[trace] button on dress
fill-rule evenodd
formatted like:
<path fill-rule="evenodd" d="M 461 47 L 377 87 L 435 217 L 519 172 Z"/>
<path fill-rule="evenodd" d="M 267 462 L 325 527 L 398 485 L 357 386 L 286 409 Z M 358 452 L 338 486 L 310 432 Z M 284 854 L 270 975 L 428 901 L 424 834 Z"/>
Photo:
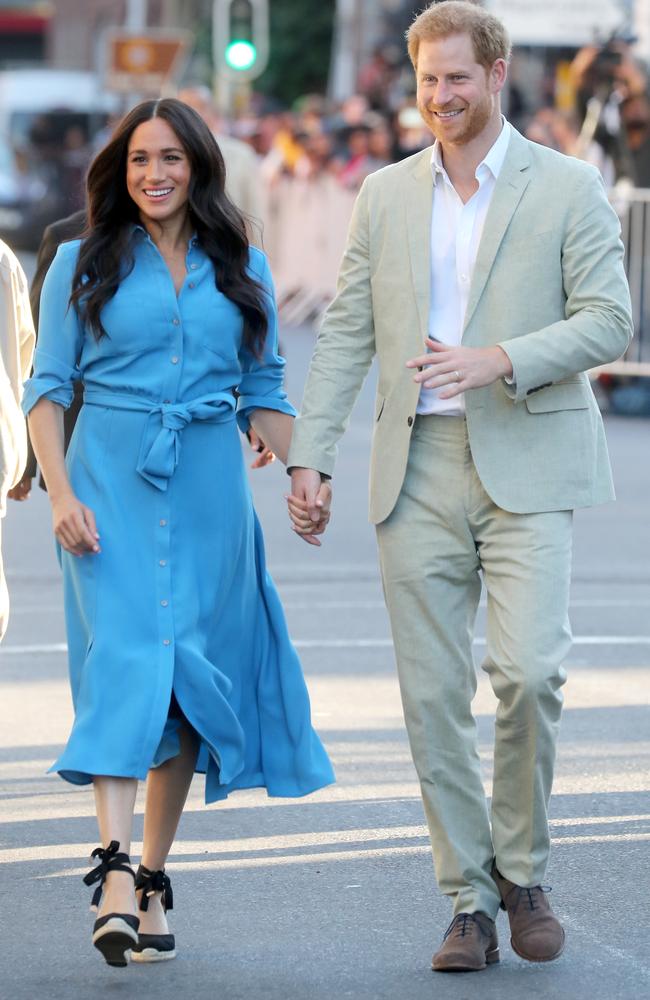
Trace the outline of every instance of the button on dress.
<path fill-rule="evenodd" d="M 206 772 L 205 802 L 223 799 L 235 788 L 265 787 L 274 796 L 302 796 L 334 781 L 330 760 L 311 724 L 309 700 L 298 657 L 291 643 L 279 598 L 267 571 L 261 530 L 252 504 L 237 427 L 247 430 L 249 414 L 260 407 L 294 414 L 283 390 L 283 361 L 277 354 L 277 323 L 270 272 L 264 254 L 251 247 L 248 272 L 264 287 L 270 325 L 262 359 L 256 359 L 243 345 L 241 312 L 216 288 L 213 265 L 194 238 L 187 248 L 187 278 L 178 296 L 163 258 L 142 227 L 133 227 L 133 265 L 101 313 L 106 335 L 97 340 L 68 303 L 81 241 L 62 244 L 47 275 L 42 292 L 39 335 L 33 376 L 26 384 L 23 407 L 26 414 L 43 395 L 67 408 L 72 400 L 74 379 L 84 380 L 84 402 L 65 461 L 75 495 L 95 513 L 102 552 L 77 558 L 59 547 L 75 717 L 68 744 L 51 769 L 75 784 L 89 783 L 95 774 L 145 779 L 147 771 L 179 753 L 178 729 L 182 712 L 201 739 L 197 770 Z"/>

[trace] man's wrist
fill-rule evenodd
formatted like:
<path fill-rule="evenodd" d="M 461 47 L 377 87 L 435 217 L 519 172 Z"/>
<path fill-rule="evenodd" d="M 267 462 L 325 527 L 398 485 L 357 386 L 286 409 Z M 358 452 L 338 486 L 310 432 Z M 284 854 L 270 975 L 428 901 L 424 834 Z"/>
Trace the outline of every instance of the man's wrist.
<path fill-rule="evenodd" d="M 496 345 L 496 351 L 499 353 L 496 355 L 500 370 L 499 373 L 499 377 L 505 378 L 507 380 L 513 380 L 513 366 L 510 358 L 505 350 L 500 345 Z"/>
<path fill-rule="evenodd" d="M 289 466 L 286 470 L 289 475 L 291 475 L 295 472 L 302 471 L 314 472 L 318 474 L 321 478 L 321 482 L 330 481 L 332 477 L 328 474 L 321 472 L 318 470 L 310 468 L 298 466 Z"/>

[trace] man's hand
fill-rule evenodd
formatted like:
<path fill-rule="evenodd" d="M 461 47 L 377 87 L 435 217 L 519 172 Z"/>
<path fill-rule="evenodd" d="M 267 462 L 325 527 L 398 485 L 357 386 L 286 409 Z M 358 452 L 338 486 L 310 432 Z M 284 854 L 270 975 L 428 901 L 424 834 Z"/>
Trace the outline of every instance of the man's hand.
<path fill-rule="evenodd" d="M 322 481 L 319 471 L 302 468 L 294 468 L 291 475 L 292 481 L 292 494 L 286 497 L 293 530 L 309 544 L 318 546 L 322 544 L 316 536 L 323 533 L 329 521 L 332 492 L 329 481 Z"/>
<path fill-rule="evenodd" d="M 83 504 L 71 493 L 67 493 L 52 501 L 52 510 L 55 535 L 64 549 L 75 555 L 80 557 L 89 552 L 95 554 L 100 552 L 99 539 L 93 512 Z"/>
<path fill-rule="evenodd" d="M 14 487 L 7 494 L 9 498 L 15 501 L 24 501 L 28 499 L 31 493 L 32 477 L 25 474 Z"/>
<path fill-rule="evenodd" d="M 267 447 L 251 426 L 246 434 L 246 436 L 252 449 L 259 454 L 251 464 L 251 469 L 257 469 L 262 468 L 275 461 L 276 457 L 274 453 Z"/>
<path fill-rule="evenodd" d="M 428 389 L 444 389 L 439 394 L 440 399 L 449 399 L 471 389 L 487 386 L 505 376 L 510 378 L 513 374 L 511 360 L 499 345 L 489 348 L 451 347 L 427 337 L 426 343 L 431 352 L 412 359 L 407 362 L 407 367 L 420 369 L 414 377 L 414 381 L 421 384 Z"/>

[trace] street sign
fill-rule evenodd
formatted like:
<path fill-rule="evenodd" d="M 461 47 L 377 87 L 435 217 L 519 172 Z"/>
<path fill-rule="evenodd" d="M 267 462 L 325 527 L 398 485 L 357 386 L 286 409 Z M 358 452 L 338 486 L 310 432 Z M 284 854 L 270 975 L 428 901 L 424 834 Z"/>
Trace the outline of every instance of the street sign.
<path fill-rule="evenodd" d="M 487 0 L 486 7 L 495 15 L 503 21 L 514 45 L 577 47 L 606 41 L 611 34 L 625 25 L 626 17 L 621 0 L 584 0 L 580 2 L 569 2 L 563 0 Z"/>
<path fill-rule="evenodd" d="M 107 89 L 124 93 L 158 97 L 165 85 L 179 77 L 193 37 L 190 32 L 147 29 L 139 32 L 122 30 L 112 30 L 107 33 L 108 55 L 105 85 Z"/>

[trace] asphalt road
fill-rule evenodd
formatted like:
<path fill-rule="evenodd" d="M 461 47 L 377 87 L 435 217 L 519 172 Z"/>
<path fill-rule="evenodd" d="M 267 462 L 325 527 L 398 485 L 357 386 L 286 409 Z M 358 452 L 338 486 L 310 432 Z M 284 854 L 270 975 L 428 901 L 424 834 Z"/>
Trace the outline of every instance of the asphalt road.
<path fill-rule="evenodd" d="M 201 778 L 196 779 L 169 866 L 177 904 L 171 916 L 179 947 L 178 960 L 153 967 L 107 968 L 90 945 L 89 891 L 80 882 L 97 837 L 91 794 L 44 773 L 65 740 L 71 718 L 59 573 L 53 553 L 47 499 L 37 490 L 25 505 L 12 504 L 2 532 L 12 601 L 12 620 L 0 654 L 0 997 L 5 1000 L 113 997 L 165 1000 L 172 998 L 363 1000 L 491 1000 L 548 997 L 572 1000 L 616 1000 L 650 995 L 648 916 L 650 824 L 650 498 L 649 422 L 614 419 L 606 421 L 619 495 L 617 504 L 577 514 L 572 619 L 576 641 L 571 655 L 552 816 L 553 853 L 547 879 L 555 908 L 568 927 L 566 955 L 546 967 L 524 963 L 509 950 L 506 917 L 500 916 L 502 963 L 478 975 L 443 976 L 430 973 L 430 957 L 449 921 L 448 902 L 437 893 L 415 776 L 404 733 L 387 620 L 382 603 L 373 536 L 365 512 L 372 378 L 360 398 L 339 457 L 333 522 L 321 551 L 310 548 L 289 533 L 282 497 L 287 478 L 279 466 L 250 474 L 271 564 L 310 685 L 314 717 L 336 767 L 338 784 L 305 800 L 268 800 L 262 791 L 239 792 L 222 805 L 203 807 Z M 305 329 L 284 332 L 290 395 L 298 401 L 313 338 Z M 487 790 L 491 774 L 494 700 L 483 675 L 475 702 Z M 135 834 L 135 855 L 143 826 L 140 801 Z M 484 628 L 480 617 L 476 653 L 480 664 Z"/>

